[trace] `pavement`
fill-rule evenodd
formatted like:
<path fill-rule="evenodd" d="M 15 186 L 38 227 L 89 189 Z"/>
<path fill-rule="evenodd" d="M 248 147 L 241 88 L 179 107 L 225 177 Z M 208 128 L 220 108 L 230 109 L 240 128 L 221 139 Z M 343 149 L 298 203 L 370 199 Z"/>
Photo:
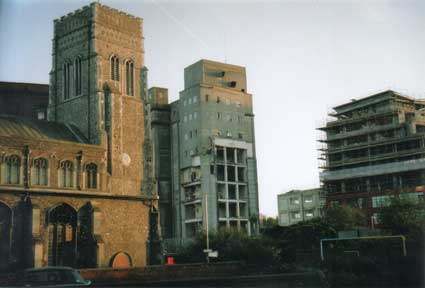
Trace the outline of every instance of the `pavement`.
<path fill-rule="evenodd" d="M 306 288 L 328 288 L 329 286 L 325 279 L 323 277 L 320 272 L 307 272 L 305 273 L 266 274 L 261 275 L 237 276 L 206 278 L 197 278 L 174 280 L 166 280 L 151 282 L 144 282 L 143 280 L 124 281 L 113 283 L 98 283 L 94 282 L 92 286 L 99 287 L 208 287 L 263 287 L 268 288 L 274 287 L 295 288 L 299 287 Z"/>

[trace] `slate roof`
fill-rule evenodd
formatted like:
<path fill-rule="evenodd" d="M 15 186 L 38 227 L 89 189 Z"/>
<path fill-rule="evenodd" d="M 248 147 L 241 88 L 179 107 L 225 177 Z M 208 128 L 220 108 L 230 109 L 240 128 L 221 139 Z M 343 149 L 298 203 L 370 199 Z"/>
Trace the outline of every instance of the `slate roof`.
<path fill-rule="evenodd" d="M 41 120 L 34 120 L 32 119 L 0 114 L 0 137 L 11 137 L 24 138 L 34 140 L 47 140 L 66 141 L 85 144 L 89 143 L 88 141 L 76 127 L 71 127 L 71 126 L 58 123 Z"/>

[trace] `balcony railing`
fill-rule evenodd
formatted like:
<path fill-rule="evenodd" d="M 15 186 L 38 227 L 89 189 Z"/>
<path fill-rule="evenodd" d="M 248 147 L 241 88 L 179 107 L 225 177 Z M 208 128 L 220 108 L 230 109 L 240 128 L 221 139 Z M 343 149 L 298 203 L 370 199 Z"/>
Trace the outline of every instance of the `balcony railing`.
<path fill-rule="evenodd" d="M 355 164 L 365 162 L 375 161 L 394 158 L 394 157 L 398 157 L 407 156 L 412 154 L 423 153 L 425 149 L 421 148 L 417 148 L 417 149 L 406 150 L 402 151 L 394 151 L 380 154 L 372 156 L 352 157 L 348 157 L 344 156 L 344 160 L 330 161 L 328 167 L 341 166 L 339 165 Z"/>
<path fill-rule="evenodd" d="M 356 168 L 352 168 L 334 171 L 328 171 L 320 172 L 320 181 L 328 181 L 345 179 L 352 178 L 371 176 L 375 175 L 395 173 L 408 171 L 412 170 L 425 169 L 425 158 L 420 158 L 422 159 L 417 159 L 399 162 L 395 162 L 383 164 L 374 165 L 370 166 L 364 166 Z"/>
<path fill-rule="evenodd" d="M 360 129 L 348 132 L 344 132 L 333 135 L 328 135 L 326 141 L 330 141 L 335 140 L 342 139 L 355 136 L 359 136 L 361 135 L 370 133 L 375 132 L 383 131 L 395 128 L 401 127 L 401 124 L 396 122 L 392 122 L 392 123 L 384 125 L 378 125 L 380 126 L 372 125 L 373 126 L 368 125 L 364 126 Z"/>
<path fill-rule="evenodd" d="M 196 193 L 192 193 L 190 194 L 186 194 L 185 196 L 185 200 L 183 201 L 187 202 L 190 202 L 198 200 L 201 200 L 201 198 L 200 194 Z"/>

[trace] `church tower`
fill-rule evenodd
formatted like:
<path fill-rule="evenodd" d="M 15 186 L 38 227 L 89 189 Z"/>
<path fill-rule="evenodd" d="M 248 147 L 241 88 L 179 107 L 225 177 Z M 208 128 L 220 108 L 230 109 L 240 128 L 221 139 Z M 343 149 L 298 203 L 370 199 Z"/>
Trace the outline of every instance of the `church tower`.
<path fill-rule="evenodd" d="M 48 113 L 49 121 L 66 124 L 77 136 L 91 144 L 101 145 L 105 148 L 104 167 L 110 176 L 107 180 L 110 193 L 116 195 L 136 196 L 141 193 L 143 180 L 144 122 L 144 108 L 142 96 L 144 89 L 141 79 L 144 66 L 142 19 L 102 5 L 96 2 L 54 21 L 54 31 L 52 60 L 52 69 L 50 75 L 50 93 Z"/>

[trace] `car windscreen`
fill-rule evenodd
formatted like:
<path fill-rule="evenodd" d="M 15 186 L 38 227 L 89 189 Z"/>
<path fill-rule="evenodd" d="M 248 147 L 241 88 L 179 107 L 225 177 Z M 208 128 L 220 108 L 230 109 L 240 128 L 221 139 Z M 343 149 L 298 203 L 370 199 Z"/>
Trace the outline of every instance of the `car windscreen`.
<path fill-rule="evenodd" d="M 58 284 L 62 284 L 79 282 L 81 281 L 76 281 L 76 276 L 73 271 L 61 270 L 50 270 L 48 271 L 37 271 L 27 272 L 25 279 L 26 283 L 32 284 L 43 285 Z M 79 276 L 78 280 L 82 277 L 78 275 Z"/>

